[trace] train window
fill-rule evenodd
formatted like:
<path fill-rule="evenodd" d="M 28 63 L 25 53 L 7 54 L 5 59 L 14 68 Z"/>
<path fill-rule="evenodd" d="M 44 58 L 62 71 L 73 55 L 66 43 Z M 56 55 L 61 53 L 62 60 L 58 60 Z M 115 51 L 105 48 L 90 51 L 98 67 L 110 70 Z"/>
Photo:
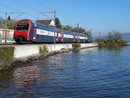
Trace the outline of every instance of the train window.
<path fill-rule="evenodd" d="M 44 26 L 44 30 L 47 30 L 47 26 Z"/>
<path fill-rule="evenodd" d="M 42 29 L 44 29 L 44 26 L 42 26 Z"/>
<path fill-rule="evenodd" d="M 53 31 L 53 28 L 50 27 L 49 31 Z"/>
<path fill-rule="evenodd" d="M 24 23 L 18 23 L 16 30 L 24 31 L 28 31 L 29 25 L 30 24 Z"/>

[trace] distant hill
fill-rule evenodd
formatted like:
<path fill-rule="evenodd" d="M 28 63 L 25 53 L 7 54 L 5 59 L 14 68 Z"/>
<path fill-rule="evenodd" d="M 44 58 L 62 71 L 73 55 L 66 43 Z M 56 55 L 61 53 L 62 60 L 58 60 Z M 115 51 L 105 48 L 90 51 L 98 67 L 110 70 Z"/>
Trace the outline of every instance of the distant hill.
<path fill-rule="evenodd" d="M 129 44 L 130 42 L 130 33 L 124 33 L 122 34 L 123 40 L 124 40 L 128 42 Z"/>

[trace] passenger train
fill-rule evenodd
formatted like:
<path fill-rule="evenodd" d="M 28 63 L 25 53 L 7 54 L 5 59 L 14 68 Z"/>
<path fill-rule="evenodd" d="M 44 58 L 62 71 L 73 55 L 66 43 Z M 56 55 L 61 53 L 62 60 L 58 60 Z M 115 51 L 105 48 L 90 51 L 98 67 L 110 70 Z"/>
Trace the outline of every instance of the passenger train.
<path fill-rule="evenodd" d="M 15 30 L 14 31 L 14 35 L 13 37 L 16 43 L 23 43 L 21 42 L 28 43 L 53 43 L 54 41 L 54 27 L 49 26 L 38 23 L 34 22 L 36 21 L 29 20 L 23 19 L 25 20 L 19 20 L 16 24 Z M 78 33 L 71 32 L 69 31 L 63 30 L 56 28 L 55 31 L 55 39 L 56 43 L 61 42 L 66 43 L 81 42 L 92 42 L 92 38 L 86 35 L 85 35 Z"/>

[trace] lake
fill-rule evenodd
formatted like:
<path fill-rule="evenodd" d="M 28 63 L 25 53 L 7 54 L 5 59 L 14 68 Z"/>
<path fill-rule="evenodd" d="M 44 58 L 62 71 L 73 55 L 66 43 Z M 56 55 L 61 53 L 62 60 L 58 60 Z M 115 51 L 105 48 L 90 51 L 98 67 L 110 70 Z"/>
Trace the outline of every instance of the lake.
<path fill-rule="evenodd" d="M 77 51 L 73 51 L 68 53 L 63 53 L 48 57 L 48 58 L 42 60 L 38 60 L 28 64 L 25 64 L 19 67 L 17 67 L 13 69 L 0 74 L 0 98 L 12 97 L 17 98 L 27 97 L 38 98 L 96 98 L 130 98 L 130 46 L 125 46 L 127 47 L 110 48 L 112 49 L 104 48 L 90 48 Z"/>

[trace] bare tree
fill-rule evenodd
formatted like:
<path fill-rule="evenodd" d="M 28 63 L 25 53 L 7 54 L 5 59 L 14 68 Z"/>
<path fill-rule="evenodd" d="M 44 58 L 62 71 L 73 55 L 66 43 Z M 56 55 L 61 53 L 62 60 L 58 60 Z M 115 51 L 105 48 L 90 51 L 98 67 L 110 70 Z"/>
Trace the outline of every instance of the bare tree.
<path fill-rule="evenodd" d="M 85 32 L 86 35 L 91 36 L 91 30 L 89 30 Z"/>
<path fill-rule="evenodd" d="M 17 22 L 17 20 L 8 20 L 8 21 L 7 25 L 8 29 L 14 29 L 15 26 Z"/>
<path fill-rule="evenodd" d="M 113 36 L 116 43 L 118 40 L 122 40 L 122 36 L 120 32 L 114 32 Z"/>
<path fill-rule="evenodd" d="M 4 26 L 4 22 L 5 22 L 3 18 L 1 16 L 0 18 L 0 28 L 3 28 Z"/>
<path fill-rule="evenodd" d="M 108 32 L 107 38 L 109 41 L 113 41 L 114 40 L 113 35 L 111 32 Z"/>
<path fill-rule="evenodd" d="M 69 31 L 73 30 L 71 29 L 73 28 L 69 25 L 66 25 L 66 29 Z"/>
<path fill-rule="evenodd" d="M 0 17 L 0 27 L 2 23 L 2 17 Z"/>

